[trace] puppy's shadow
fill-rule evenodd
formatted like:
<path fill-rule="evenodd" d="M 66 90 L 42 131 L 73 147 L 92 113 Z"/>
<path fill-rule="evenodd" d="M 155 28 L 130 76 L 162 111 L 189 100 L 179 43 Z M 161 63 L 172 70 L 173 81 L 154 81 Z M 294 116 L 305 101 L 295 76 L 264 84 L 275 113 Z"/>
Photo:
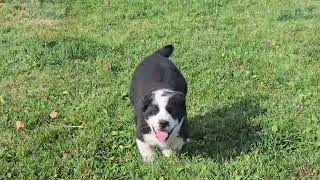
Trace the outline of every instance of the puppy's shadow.
<path fill-rule="evenodd" d="M 200 155 L 214 159 L 218 161 L 223 161 L 235 157 L 241 153 L 249 153 L 259 140 L 259 135 L 261 129 L 259 125 L 254 123 L 252 120 L 259 115 L 263 114 L 265 110 L 261 108 L 258 99 L 254 97 L 250 97 L 241 100 L 229 106 L 224 107 L 220 109 L 205 113 L 205 114 L 189 118 L 190 134 L 190 140 L 185 149 L 187 155 L 191 156 Z"/>

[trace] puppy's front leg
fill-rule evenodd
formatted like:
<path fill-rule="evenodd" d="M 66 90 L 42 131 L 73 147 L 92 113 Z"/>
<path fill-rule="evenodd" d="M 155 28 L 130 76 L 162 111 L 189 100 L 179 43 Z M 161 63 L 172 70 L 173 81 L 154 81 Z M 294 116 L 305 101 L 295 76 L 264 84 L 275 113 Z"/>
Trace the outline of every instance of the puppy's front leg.
<path fill-rule="evenodd" d="M 156 155 L 155 148 L 147 143 L 145 143 L 138 139 L 136 139 L 137 144 L 139 151 L 142 156 L 144 161 L 147 162 L 151 162 L 155 159 Z"/>
<path fill-rule="evenodd" d="M 162 149 L 162 151 L 161 151 L 164 156 L 166 157 L 170 157 L 173 153 L 172 149 L 169 147 L 167 148 Z"/>

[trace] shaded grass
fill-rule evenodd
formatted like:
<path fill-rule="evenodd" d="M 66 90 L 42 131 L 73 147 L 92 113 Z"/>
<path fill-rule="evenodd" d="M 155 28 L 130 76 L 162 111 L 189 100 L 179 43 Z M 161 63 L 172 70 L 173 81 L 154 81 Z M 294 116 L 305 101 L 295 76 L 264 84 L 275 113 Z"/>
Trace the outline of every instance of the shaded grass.
<path fill-rule="evenodd" d="M 7 179 L 59 178 L 63 179 L 138 178 L 154 179 L 158 178 L 223 179 L 259 178 L 272 179 L 292 177 L 301 178 L 314 178 L 319 175 L 320 161 L 319 125 L 320 121 L 319 92 L 319 25 L 320 7 L 316 1 L 254 1 L 250 0 L 240 1 L 231 0 L 201 1 L 75 1 L 4 1 L 0 6 L 0 178 Z M 185 75 L 189 84 L 188 107 L 192 138 L 184 153 L 169 159 L 160 157 L 152 166 L 142 163 L 134 141 L 134 127 L 131 107 L 127 95 L 131 72 L 142 57 L 168 43 L 173 43 L 176 48 L 172 58 Z M 16 132 L 14 125 L 16 120 L 22 121 L 26 126 L 25 130 Z M 56 120 L 50 119 L 49 113 L 55 109 L 59 114 Z M 109 70 L 105 65 L 112 63 L 113 69 Z"/>
<path fill-rule="evenodd" d="M 212 158 L 219 162 L 235 157 L 241 153 L 247 153 L 251 151 L 258 142 L 261 134 L 261 127 L 260 127 L 249 120 L 266 112 L 260 108 L 259 102 L 259 98 L 252 98 L 248 97 L 243 99 L 236 103 L 227 106 L 213 112 L 207 112 L 206 114 L 192 117 L 190 126 L 192 127 L 191 141 L 186 152 L 193 156 L 196 154 L 200 154 Z"/>

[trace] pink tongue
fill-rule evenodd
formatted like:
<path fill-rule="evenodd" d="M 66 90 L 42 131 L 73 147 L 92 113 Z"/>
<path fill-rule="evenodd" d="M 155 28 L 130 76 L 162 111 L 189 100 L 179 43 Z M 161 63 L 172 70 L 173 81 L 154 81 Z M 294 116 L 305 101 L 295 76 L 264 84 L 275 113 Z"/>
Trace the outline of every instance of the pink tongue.
<path fill-rule="evenodd" d="M 156 136 L 160 143 L 165 143 L 166 140 L 168 136 L 168 133 L 164 131 L 159 130 L 155 130 Z"/>

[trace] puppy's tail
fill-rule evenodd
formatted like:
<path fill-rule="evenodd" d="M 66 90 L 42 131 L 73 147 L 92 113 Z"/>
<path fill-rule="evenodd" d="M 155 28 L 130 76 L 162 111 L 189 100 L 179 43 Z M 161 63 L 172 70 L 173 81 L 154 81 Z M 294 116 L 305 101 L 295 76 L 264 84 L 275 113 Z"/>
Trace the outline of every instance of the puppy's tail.
<path fill-rule="evenodd" d="M 171 44 L 169 45 L 164 46 L 162 49 L 160 49 L 157 51 L 155 53 L 165 57 L 170 57 L 170 56 L 172 53 L 174 49 L 174 48 Z"/>

